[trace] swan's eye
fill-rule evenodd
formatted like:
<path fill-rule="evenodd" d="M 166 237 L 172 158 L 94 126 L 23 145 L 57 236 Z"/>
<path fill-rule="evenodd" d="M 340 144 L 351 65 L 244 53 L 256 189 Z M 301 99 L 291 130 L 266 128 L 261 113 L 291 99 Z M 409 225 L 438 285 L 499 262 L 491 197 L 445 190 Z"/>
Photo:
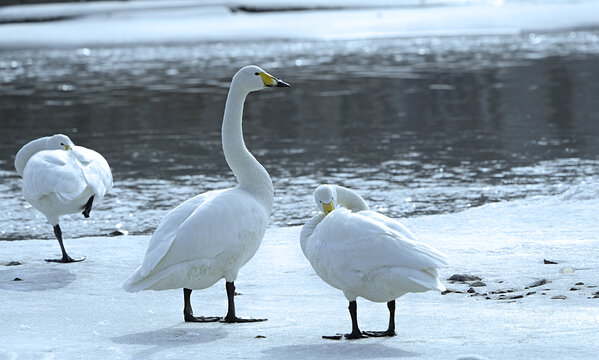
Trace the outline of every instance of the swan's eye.
<path fill-rule="evenodd" d="M 66 145 L 64 143 L 60 143 L 61 147 L 62 146 Z"/>
<path fill-rule="evenodd" d="M 260 73 L 256 72 L 255 75 L 258 76 L 259 74 Z"/>

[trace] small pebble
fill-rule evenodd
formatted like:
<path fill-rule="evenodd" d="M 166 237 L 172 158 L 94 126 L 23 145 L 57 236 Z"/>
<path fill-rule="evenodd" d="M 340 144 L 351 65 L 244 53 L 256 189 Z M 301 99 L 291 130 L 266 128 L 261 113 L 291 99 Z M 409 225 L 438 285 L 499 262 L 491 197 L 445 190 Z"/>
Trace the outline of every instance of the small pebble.
<path fill-rule="evenodd" d="M 472 293 L 470 294 L 475 293 L 475 291 L 471 286 L 467 291 L 467 293 Z"/>
<path fill-rule="evenodd" d="M 518 294 L 516 295 L 510 295 L 508 296 L 504 295 L 500 295 L 498 299 L 501 300 L 512 300 L 519 299 L 524 297 L 524 295 Z"/>
<path fill-rule="evenodd" d="M 580 288 L 574 287 L 573 287 L 569 289 L 571 290 L 569 291 L 575 291 L 580 290 Z"/>
<path fill-rule="evenodd" d="M 578 282 L 574 285 L 579 286 L 581 286 L 585 284 L 582 282 Z"/>
<path fill-rule="evenodd" d="M 526 296 L 530 296 L 531 295 L 536 294 L 536 291 L 532 291 L 527 293 L 526 292 Z"/>
<path fill-rule="evenodd" d="M 526 287 L 526 289 L 540 286 L 548 283 L 548 282 L 545 278 L 538 280 L 532 283 Z"/>
<path fill-rule="evenodd" d="M 16 277 L 12 280 L 15 281 L 22 281 L 22 279 L 18 277 Z"/>
<path fill-rule="evenodd" d="M 470 286 L 475 287 L 483 287 L 487 285 L 483 282 L 479 281 L 476 281 L 472 283 L 471 282 Z"/>
<path fill-rule="evenodd" d="M 440 294 L 445 295 L 451 293 L 463 293 L 463 291 L 459 291 L 454 289 L 446 288 L 447 289 Z"/>
<path fill-rule="evenodd" d="M 556 296 L 552 296 L 551 299 L 558 299 L 563 300 L 567 298 L 566 296 L 562 295 L 558 295 Z"/>
<path fill-rule="evenodd" d="M 267 337 L 262 335 L 259 335 L 255 336 L 255 338 L 265 338 Z"/>
<path fill-rule="evenodd" d="M 475 281 L 482 280 L 478 276 L 465 274 L 455 274 L 453 275 L 447 279 L 448 281 L 461 282 Z"/>
<path fill-rule="evenodd" d="M 15 266 L 22 265 L 22 263 L 18 261 L 10 261 L 10 262 L 5 265 L 8 266 Z"/>
<path fill-rule="evenodd" d="M 544 260 L 544 264 L 558 264 L 557 262 L 545 259 Z"/>

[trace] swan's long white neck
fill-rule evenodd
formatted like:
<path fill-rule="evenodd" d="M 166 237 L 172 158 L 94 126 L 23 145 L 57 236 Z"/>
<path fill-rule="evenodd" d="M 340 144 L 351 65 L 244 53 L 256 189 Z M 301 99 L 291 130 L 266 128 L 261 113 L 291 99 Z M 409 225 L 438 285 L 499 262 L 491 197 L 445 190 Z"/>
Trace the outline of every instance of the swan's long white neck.
<path fill-rule="evenodd" d="M 28 161 L 34 154 L 38 152 L 46 149 L 49 137 L 44 137 L 31 141 L 22 147 L 18 152 L 15 158 L 15 168 L 18 174 L 22 177 L 26 165 Z"/>
<path fill-rule="evenodd" d="M 369 210 L 369 206 L 362 197 L 352 190 L 341 186 L 335 185 L 335 189 L 337 196 L 337 203 L 342 206 L 354 212 L 365 210 Z"/>
<path fill-rule="evenodd" d="M 272 182 L 268 173 L 265 169 L 246 148 L 243 137 L 242 124 L 243 106 L 248 93 L 237 86 L 234 79 L 231 85 L 226 102 L 222 128 L 222 141 L 225 158 L 239 183 L 240 187 L 252 193 L 271 210 L 274 194 L 274 190 Z"/>

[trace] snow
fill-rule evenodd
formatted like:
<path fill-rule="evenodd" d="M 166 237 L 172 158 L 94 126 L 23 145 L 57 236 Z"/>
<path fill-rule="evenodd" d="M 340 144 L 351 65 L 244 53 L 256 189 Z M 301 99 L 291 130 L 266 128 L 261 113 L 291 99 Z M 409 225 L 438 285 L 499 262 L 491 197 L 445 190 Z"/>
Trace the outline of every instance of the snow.
<path fill-rule="evenodd" d="M 242 7 L 260 7 L 257 1 L 235 2 L 218 1 L 200 2 L 179 0 L 171 2 L 158 1 L 104 2 L 81 4 L 62 4 L 4 7 L 0 11 L 0 47 L 120 45 L 126 44 L 213 41 L 258 41 L 266 39 L 334 40 L 443 35 L 517 34 L 522 32 L 549 31 L 599 26 L 599 3 L 593 1 L 540 3 L 491 1 L 448 1 L 424 2 L 422 6 L 416 6 L 413 1 L 402 3 L 413 6 L 390 7 L 390 1 L 352 1 L 346 6 L 340 2 L 312 1 L 306 4 L 288 1 L 275 1 L 262 3 L 263 9 L 302 7 L 313 11 L 271 11 L 261 12 L 231 11 Z M 39 20 L 35 22 L 17 22 L 21 20 Z M 38 21 L 46 19 L 59 21 Z"/>
<path fill-rule="evenodd" d="M 299 244 L 300 227 L 269 228 L 262 245 L 254 259 L 242 269 L 237 282 L 237 309 L 240 316 L 267 317 L 268 322 L 248 324 L 187 324 L 182 321 L 182 291 L 125 293 L 121 288 L 122 282 L 141 263 L 149 236 L 101 237 L 66 239 L 66 247 L 73 256 L 87 255 L 85 262 L 69 264 L 48 264 L 42 258 L 59 255 L 57 242 L 39 240 L 0 242 L 0 265 L 19 260 L 24 265 L 0 267 L 1 359 L 77 358 L 94 359 L 249 358 L 327 359 L 339 358 L 508 359 L 595 359 L 599 348 L 599 299 L 592 297 L 599 284 L 599 258 L 595 255 L 599 246 L 598 186 L 585 184 L 568 189 L 563 195 L 490 204 L 459 213 L 411 218 L 403 221 L 421 240 L 445 252 L 450 257 L 450 267 L 441 271 L 443 280 L 458 272 L 478 275 L 487 286 L 475 289 L 479 292 L 489 292 L 490 299 L 463 293 L 438 294 L 433 292 L 406 295 L 397 301 L 397 337 L 344 341 L 322 340 L 321 336 L 351 330 L 346 301 L 342 293 L 328 286 L 317 277 L 302 254 Z M 224 315 L 227 306 L 223 282 L 192 294 L 195 315 Z M 387 306 L 358 299 L 358 315 L 362 330 L 383 330 L 387 324 Z M 516 289 L 511 295 L 533 294 L 515 300 L 499 300 L 499 295 L 490 293 L 501 289 Z M 445 282 L 449 289 L 465 291 L 469 285 Z M 525 290 L 527 285 L 544 278 L 550 283 Z M 570 266 L 575 272 L 563 274 L 559 270 Z M 543 259 L 557 261 L 557 265 L 545 265 Z M 578 282 L 585 283 L 576 291 L 569 291 Z M 564 294 L 566 299 L 551 299 Z"/>

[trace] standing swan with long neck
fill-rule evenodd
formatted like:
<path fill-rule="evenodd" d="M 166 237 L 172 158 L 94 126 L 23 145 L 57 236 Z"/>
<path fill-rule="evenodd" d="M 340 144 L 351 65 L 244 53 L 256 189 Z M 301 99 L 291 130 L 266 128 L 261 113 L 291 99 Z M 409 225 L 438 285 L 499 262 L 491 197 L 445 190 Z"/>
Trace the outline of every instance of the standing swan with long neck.
<path fill-rule="evenodd" d="M 239 183 L 237 187 L 206 192 L 184 202 L 169 212 L 161 222 L 151 238 L 143 263 L 126 281 L 123 286 L 126 291 L 161 290 L 183 288 L 184 298 L 184 318 L 186 322 L 210 322 L 219 320 L 230 323 L 261 321 L 266 319 L 245 319 L 236 316 L 234 299 L 236 279 L 240 268 L 250 260 L 259 248 L 269 220 L 273 202 L 273 185 L 268 173 L 246 148 L 243 138 L 242 127 L 243 106 L 248 93 L 268 87 L 290 87 L 286 83 L 273 77 L 260 68 L 252 65 L 244 67 L 236 73 L 232 80 L 225 107 L 222 129 L 222 141 L 225 158 Z M 190 299 L 192 290 L 208 288 L 224 277 L 228 302 L 228 311 L 225 318 L 194 316 Z"/>

